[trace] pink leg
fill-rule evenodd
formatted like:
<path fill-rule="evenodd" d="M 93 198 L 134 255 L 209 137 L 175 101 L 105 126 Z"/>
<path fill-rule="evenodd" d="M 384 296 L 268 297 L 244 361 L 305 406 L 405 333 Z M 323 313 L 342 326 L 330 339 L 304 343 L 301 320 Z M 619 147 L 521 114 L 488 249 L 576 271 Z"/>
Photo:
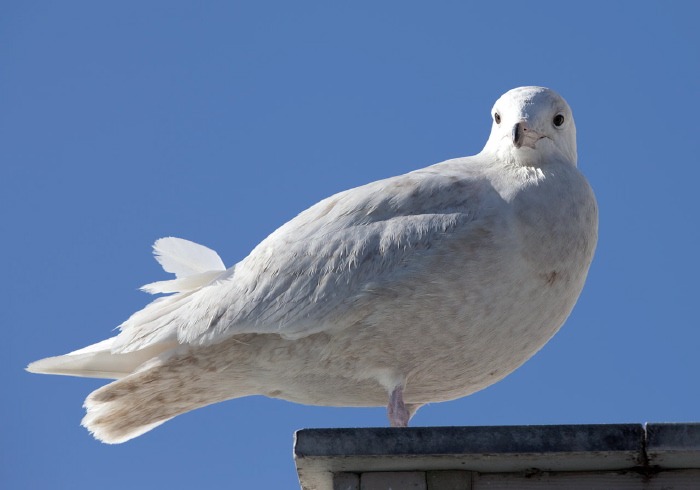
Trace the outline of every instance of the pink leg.
<path fill-rule="evenodd" d="M 403 387 L 399 386 L 394 389 L 391 394 L 389 399 L 389 403 L 387 407 L 387 412 L 391 428 L 392 427 L 407 427 L 411 416 L 404 404 L 403 397 Z"/>

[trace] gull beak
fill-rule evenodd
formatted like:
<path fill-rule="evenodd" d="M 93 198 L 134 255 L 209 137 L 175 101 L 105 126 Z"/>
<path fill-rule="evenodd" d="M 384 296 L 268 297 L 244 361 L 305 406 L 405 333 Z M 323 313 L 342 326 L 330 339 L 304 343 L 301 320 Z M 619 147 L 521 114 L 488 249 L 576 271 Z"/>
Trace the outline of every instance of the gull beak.
<path fill-rule="evenodd" d="M 522 120 L 515 124 L 512 130 L 511 138 L 514 147 L 519 149 L 523 146 L 535 149 L 535 142 L 545 136 L 530 129 L 526 121 Z"/>

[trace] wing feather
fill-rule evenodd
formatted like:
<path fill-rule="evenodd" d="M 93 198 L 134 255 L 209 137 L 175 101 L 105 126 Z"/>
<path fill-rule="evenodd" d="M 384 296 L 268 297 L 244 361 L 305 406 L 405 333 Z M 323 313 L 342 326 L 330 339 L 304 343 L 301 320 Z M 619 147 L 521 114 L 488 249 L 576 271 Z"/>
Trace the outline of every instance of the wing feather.
<path fill-rule="evenodd" d="M 153 246 L 155 258 L 162 266 L 166 272 L 174 273 L 178 279 L 210 271 L 224 271 L 226 268 L 223 262 L 217 253 L 209 248 L 191 241 L 173 237 L 166 237 L 157 240 Z"/>

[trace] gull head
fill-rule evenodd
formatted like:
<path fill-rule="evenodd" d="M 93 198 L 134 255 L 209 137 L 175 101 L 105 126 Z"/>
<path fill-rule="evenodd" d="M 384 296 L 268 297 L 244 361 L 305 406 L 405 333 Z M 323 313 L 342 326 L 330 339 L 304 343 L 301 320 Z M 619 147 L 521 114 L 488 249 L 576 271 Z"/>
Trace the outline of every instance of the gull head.
<path fill-rule="evenodd" d="M 554 159 L 563 159 L 575 166 L 577 162 L 576 141 L 576 130 L 571 109 L 564 99 L 555 92 L 547 88 L 530 86 L 512 89 L 498 99 L 491 112 L 493 123 L 490 136 L 483 151 L 495 154 L 506 161 L 524 164 L 533 164 Z"/>

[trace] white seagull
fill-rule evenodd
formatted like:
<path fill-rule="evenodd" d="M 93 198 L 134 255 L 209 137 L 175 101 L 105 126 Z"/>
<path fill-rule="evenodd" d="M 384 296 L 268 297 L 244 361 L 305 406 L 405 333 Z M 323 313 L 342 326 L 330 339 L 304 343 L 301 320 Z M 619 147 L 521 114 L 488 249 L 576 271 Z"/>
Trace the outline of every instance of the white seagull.
<path fill-rule="evenodd" d="M 491 134 L 483 150 L 475 156 L 454 159 L 333 195 L 303 212 L 267 237 L 243 260 L 227 270 L 214 250 L 177 238 L 161 238 L 154 245 L 157 260 L 178 278 L 143 286 L 149 293 L 175 293 L 155 300 L 122 324 L 119 335 L 71 353 L 34 362 L 27 367 L 30 372 L 117 379 L 87 396 L 84 424 L 101 442 L 121 444 L 182 413 L 228 399 L 260 394 L 304 404 L 331 406 L 387 406 L 390 426 L 406 426 L 420 405 L 464 397 L 503 379 L 539 350 L 564 323 L 581 293 L 597 241 L 597 205 L 591 187 L 577 168 L 576 133 L 572 111 L 563 98 L 549 88 L 523 87 L 506 92 L 493 106 Z"/>

